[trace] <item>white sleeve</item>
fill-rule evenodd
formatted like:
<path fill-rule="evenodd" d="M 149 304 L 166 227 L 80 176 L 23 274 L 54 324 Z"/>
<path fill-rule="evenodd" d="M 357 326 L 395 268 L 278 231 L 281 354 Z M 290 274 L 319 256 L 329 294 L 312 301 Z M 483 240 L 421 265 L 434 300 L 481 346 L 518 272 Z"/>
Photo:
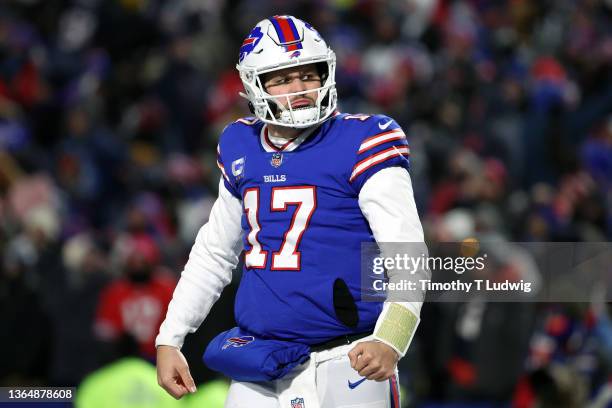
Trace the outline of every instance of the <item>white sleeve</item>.
<path fill-rule="evenodd" d="M 212 207 L 209 220 L 199 231 L 179 281 L 175 289 L 164 321 L 161 325 L 160 330 L 155 342 L 156 346 L 163 345 L 170 345 L 181 348 L 186 334 L 195 332 L 209 312 L 212 306 L 220 296 L 223 289 L 231 280 L 231 273 L 238 263 L 240 253 L 242 249 L 242 234 L 241 225 L 242 207 L 241 202 L 228 191 L 221 178 L 219 186 L 219 196 Z"/>
<path fill-rule="evenodd" d="M 424 242 L 424 236 L 414 199 L 411 179 L 407 170 L 401 167 L 388 167 L 377 172 L 366 181 L 359 194 L 359 207 L 366 218 L 373 233 L 375 240 L 380 243 L 389 242 Z M 397 302 L 409 309 L 418 317 L 423 302 Z"/>

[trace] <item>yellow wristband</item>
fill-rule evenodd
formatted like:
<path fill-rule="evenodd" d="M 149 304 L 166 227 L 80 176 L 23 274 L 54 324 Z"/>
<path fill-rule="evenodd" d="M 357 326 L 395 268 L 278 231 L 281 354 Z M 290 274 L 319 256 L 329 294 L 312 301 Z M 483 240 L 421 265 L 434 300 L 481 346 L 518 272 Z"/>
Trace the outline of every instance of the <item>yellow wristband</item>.
<path fill-rule="evenodd" d="M 411 342 L 420 321 L 419 317 L 407 308 L 396 303 L 389 302 L 387 307 L 384 308 L 382 313 L 378 320 L 374 333 L 374 338 L 381 341 L 395 349 L 402 358 L 404 356 Z"/>

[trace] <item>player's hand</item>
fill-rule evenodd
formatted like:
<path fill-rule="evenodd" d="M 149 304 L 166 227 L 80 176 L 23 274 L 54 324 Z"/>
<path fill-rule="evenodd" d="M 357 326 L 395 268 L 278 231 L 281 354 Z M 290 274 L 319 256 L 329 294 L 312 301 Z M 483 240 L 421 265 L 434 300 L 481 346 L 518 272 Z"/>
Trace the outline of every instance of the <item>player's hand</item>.
<path fill-rule="evenodd" d="M 381 342 L 375 341 L 365 341 L 357 344 L 348 354 L 352 368 L 356 370 L 362 377 L 365 377 L 369 380 L 382 381 L 389 379 L 395 374 L 395 370 L 399 357 L 396 351 L 389 346 Z"/>
<path fill-rule="evenodd" d="M 195 383 L 190 373 L 187 361 L 181 351 L 175 347 L 164 345 L 157 346 L 157 376 L 158 384 L 176 399 L 180 399 L 181 397 L 189 392 L 196 392 Z"/>

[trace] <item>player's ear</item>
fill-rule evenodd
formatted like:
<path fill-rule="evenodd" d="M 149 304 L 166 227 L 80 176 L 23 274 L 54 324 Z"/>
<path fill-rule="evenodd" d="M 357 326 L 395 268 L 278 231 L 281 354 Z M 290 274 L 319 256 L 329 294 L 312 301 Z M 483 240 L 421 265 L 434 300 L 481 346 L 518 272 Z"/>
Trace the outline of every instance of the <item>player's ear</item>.
<path fill-rule="evenodd" d="M 345 281 L 339 278 L 335 280 L 333 290 L 333 300 L 336 316 L 340 322 L 349 327 L 353 328 L 357 326 L 359 322 L 359 317 L 357 307 L 354 299 Z"/>

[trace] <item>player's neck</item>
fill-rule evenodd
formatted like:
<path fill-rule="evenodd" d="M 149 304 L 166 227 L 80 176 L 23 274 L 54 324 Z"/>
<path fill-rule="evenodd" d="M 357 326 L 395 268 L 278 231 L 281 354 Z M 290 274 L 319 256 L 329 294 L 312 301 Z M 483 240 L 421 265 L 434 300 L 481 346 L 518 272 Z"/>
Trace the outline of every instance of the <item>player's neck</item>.
<path fill-rule="evenodd" d="M 290 128 L 288 127 L 280 126 L 269 124 L 267 126 L 269 136 L 277 138 L 281 138 L 283 139 L 290 140 L 294 139 L 302 133 L 305 129 Z"/>

